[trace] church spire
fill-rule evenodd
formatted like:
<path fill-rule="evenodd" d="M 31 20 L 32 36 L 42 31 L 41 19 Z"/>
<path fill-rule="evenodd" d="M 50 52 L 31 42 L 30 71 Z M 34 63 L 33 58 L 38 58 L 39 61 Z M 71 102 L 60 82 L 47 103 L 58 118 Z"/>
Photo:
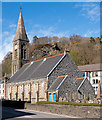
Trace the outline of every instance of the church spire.
<path fill-rule="evenodd" d="M 22 12 L 20 9 L 20 13 L 17 27 L 16 33 L 14 38 L 14 42 L 16 40 L 24 40 L 29 41 L 26 33 L 23 19 Z M 21 10 L 21 7 L 20 8 Z"/>
<path fill-rule="evenodd" d="M 23 19 L 22 12 L 20 9 L 20 13 L 18 23 L 16 32 L 13 42 L 13 47 L 12 62 L 12 75 L 18 70 L 26 63 L 29 61 L 29 40 L 26 33 Z"/>

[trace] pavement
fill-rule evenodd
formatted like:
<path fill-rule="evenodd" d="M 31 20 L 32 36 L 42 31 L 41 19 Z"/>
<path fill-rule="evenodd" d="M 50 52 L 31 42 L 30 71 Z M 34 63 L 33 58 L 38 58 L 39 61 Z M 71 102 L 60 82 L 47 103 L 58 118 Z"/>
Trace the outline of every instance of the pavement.
<path fill-rule="evenodd" d="M 34 119 L 41 120 L 53 120 L 51 119 L 60 120 L 76 120 L 77 118 L 70 116 L 61 115 L 49 113 L 36 111 L 32 110 L 22 109 L 16 109 L 8 107 L 3 107 L 2 110 L 2 119 L 5 120 L 17 120 L 15 119 L 19 120 L 17 119 L 22 120 L 24 120 L 22 119 L 27 120 L 33 119 L 36 120 Z"/>

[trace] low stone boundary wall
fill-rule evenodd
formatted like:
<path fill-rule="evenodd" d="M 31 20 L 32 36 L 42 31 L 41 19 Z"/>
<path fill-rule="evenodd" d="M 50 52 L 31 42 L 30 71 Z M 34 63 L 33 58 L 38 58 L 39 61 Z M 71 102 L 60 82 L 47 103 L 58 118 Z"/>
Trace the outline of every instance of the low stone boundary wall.
<path fill-rule="evenodd" d="M 39 111 L 53 113 L 62 115 L 66 115 L 71 116 L 85 118 L 102 118 L 102 107 L 98 106 L 81 106 L 67 105 L 49 104 L 35 104 L 25 103 L 25 109 L 27 109 Z"/>
<path fill-rule="evenodd" d="M 5 100 L 7 101 L 2 101 L 2 106 L 6 107 L 10 107 L 18 109 L 24 109 L 25 103 L 24 101 L 17 101 Z"/>

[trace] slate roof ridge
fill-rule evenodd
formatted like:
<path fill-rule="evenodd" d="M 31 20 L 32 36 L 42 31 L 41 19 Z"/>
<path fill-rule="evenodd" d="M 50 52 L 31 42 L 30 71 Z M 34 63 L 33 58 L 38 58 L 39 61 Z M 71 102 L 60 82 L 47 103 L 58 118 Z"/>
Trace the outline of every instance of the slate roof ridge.
<path fill-rule="evenodd" d="M 81 65 L 77 67 L 81 70 L 79 71 L 84 71 L 82 72 L 87 71 L 100 71 L 98 70 L 102 71 L 102 66 L 101 68 L 102 64 L 102 63 L 99 63 L 95 64 L 91 64 Z"/>
<path fill-rule="evenodd" d="M 64 55 L 64 53 L 60 53 L 62 54 L 53 55 L 53 56 L 46 57 L 47 60 L 48 59 L 62 55 Z M 23 65 L 31 64 L 31 62 L 37 62 L 45 59 L 46 58 L 40 58 L 42 59 L 38 59 L 34 61 L 29 62 Z"/>

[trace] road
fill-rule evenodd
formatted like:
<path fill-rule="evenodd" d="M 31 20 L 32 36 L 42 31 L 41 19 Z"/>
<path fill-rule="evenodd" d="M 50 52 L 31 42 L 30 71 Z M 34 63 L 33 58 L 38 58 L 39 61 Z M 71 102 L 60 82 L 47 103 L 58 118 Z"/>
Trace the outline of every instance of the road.
<path fill-rule="evenodd" d="M 37 118 L 37 120 L 41 120 L 41 118 L 45 118 L 42 120 L 52 120 L 52 117 L 54 119 L 55 117 L 55 120 L 58 118 L 58 120 L 60 119 L 61 120 L 76 120 L 76 118 L 75 117 L 60 115 L 54 114 L 42 112 L 34 111 L 34 110 L 20 109 L 15 109 L 7 107 L 3 107 L 2 110 L 2 112 L 3 120 L 7 120 L 5 119 L 10 120 L 17 120 L 15 119 L 19 120 L 17 119 L 21 120 L 22 119 L 27 120 Z"/>

